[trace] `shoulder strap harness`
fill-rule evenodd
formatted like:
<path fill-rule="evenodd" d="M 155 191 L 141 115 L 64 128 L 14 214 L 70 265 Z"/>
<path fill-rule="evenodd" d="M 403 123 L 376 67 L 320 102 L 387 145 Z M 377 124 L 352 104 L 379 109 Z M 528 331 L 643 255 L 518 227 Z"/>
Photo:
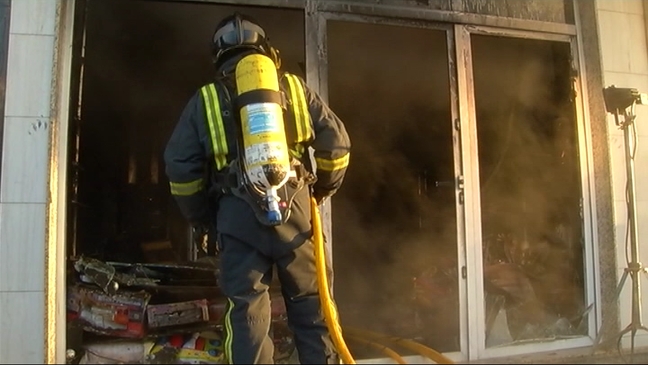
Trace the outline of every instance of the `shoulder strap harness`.
<path fill-rule="evenodd" d="M 305 184 L 310 184 L 315 181 L 311 169 L 303 165 L 301 161 L 310 166 L 310 155 L 303 158 L 306 151 L 306 145 L 313 139 L 314 135 L 304 88 L 298 77 L 287 72 L 281 77 L 287 80 L 287 112 L 284 119 L 290 152 L 293 158 L 292 162 L 297 172 L 297 179 L 288 182 L 284 187 L 292 189 L 292 193 L 285 192 L 286 200 L 283 210 L 284 223 L 289 217 L 292 201 L 297 192 L 303 188 Z M 254 210 L 258 219 L 263 223 L 269 225 L 258 196 L 249 190 L 244 182 L 245 177 L 240 168 L 239 157 L 228 162 L 229 151 L 218 93 L 215 83 L 213 83 L 203 86 L 200 90 L 205 105 L 207 128 L 211 143 L 216 172 L 226 176 L 217 180 L 223 182 L 219 188 L 226 193 L 231 193 L 248 202 Z"/>

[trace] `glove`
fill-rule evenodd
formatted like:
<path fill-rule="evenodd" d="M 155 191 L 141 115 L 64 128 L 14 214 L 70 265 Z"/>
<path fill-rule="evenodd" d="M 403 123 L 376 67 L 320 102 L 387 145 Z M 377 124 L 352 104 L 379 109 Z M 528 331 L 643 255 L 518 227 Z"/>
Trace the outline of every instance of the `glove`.
<path fill-rule="evenodd" d="M 209 230 L 206 226 L 202 225 L 193 225 L 192 228 L 192 236 L 194 243 L 199 250 L 205 252 L 203 253 L 208 253 L 208 244 Z"/>

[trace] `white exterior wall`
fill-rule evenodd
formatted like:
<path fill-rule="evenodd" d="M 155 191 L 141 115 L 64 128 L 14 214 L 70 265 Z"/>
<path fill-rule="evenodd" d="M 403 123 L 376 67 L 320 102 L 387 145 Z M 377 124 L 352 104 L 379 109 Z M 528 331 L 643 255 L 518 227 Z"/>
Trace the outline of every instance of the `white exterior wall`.
<path fill-rule="evenodd" d="M 642 92 L 648 92 L 648 49 L 644 11 L 644 0 L 597 0 L 597 14 L 604 87 L 611 86 L 635 88 Z M 617 269 L 618 278 L 621 278 L 626 267 L 626 231 L 627 223 L 625 149 L 623 131 L 616 127 L 613 116 L 608 113 L 608 122 L 614 205 Z M 639 261 L 648 264 L 648 167 L 648 106 L 637 106 L 636 112 L 637 148 L 635 159 L 636 193 L 640 252 Z M 631 294 L 632 282 L 629 277 L 624 285 L 620 300 L 620 330 L 631 324 Z M 648 346 L 648 331 L 638 331 L 635 338 L 637 346 Z M 642 275 L 642 297 L 648 298 L 648 275 Z M 648 302 L 643 302 L 643 313 L 648 313 Z M 628 347 L 630 337 L 626 334 L 623 344 Z"/>
<path fill-rule="evenodd" d="M 49 162 L 50 104 L 53 69 L 57 0 L 13 0 L 11 6 L 10 30 L 7 69 L 6 91 L 0 189 L 0 363 L 45 363 L 45 258 L 46 204 L 48 200 L 47 185 Z"/>

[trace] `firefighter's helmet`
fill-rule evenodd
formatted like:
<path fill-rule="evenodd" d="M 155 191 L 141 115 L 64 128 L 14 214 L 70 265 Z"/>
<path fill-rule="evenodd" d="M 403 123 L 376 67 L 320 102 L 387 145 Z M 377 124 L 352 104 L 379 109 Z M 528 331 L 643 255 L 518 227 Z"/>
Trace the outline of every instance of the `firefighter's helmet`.
<path fill-rule="evenodd" d="M 217 26 L 212 38 L 212 48 L 214 64 L 217 68 L 221 65 L 228 59 L 236 54 L 250 50 L 254 50 L 268 56 L 273 59 L 279 68 L 280 63 L 278 53 L 270 44 L 264 29 L 251 17 L 237 12 L 232 15 L 225 17 Z"/>

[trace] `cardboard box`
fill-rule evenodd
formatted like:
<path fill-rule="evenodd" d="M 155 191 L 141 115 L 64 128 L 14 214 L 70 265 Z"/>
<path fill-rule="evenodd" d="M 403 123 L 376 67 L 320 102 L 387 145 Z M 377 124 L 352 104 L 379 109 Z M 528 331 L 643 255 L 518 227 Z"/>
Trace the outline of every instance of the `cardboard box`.
<path fill-rule="evenodd" d="M 209 321 L 209 305 L 206 299 L 197 300 L 163 304 L 148 305 L 147 310 L 148 327 L 152 329 L 164 327 L 193 324 Z"/>

